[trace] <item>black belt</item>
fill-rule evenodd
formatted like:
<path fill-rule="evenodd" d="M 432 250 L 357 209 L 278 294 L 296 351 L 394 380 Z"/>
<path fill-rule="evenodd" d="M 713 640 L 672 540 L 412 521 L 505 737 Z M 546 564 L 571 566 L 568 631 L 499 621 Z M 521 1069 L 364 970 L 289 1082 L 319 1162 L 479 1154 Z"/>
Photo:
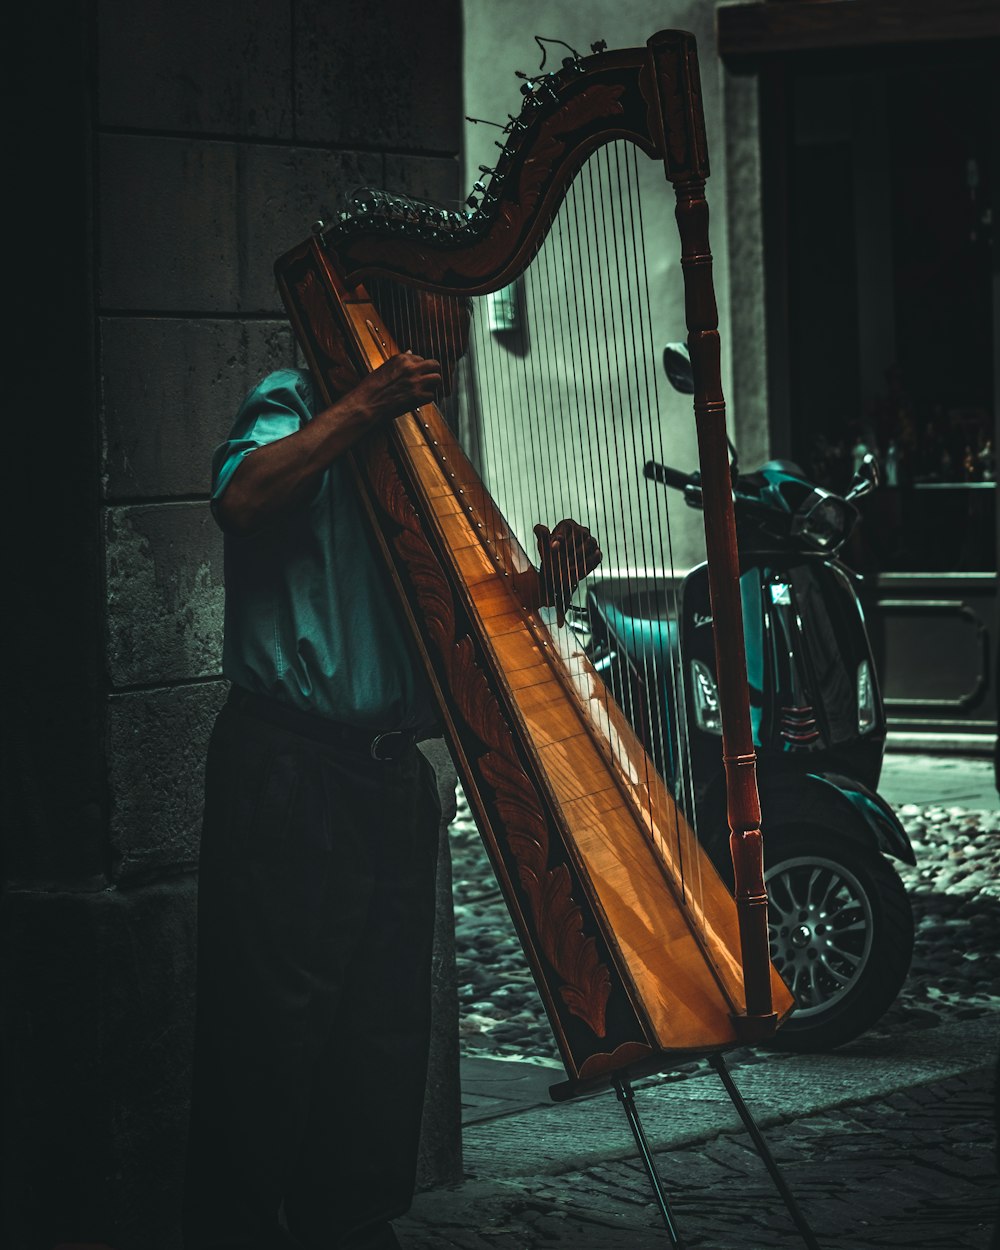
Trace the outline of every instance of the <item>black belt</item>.
<path fill-rule="evenodd" d="M 418 736 L 413 731 L 373 731 L 369 728 L 342 724 L 313 713 L 306 712 L 272 698 L 256 694 L 237 686 L 232 686 L 226 703 L 239 712 L 249 714 L 314 740 L 338 746 L 380 762 L 390 762 L 400 758 L 414 746 Z"/>

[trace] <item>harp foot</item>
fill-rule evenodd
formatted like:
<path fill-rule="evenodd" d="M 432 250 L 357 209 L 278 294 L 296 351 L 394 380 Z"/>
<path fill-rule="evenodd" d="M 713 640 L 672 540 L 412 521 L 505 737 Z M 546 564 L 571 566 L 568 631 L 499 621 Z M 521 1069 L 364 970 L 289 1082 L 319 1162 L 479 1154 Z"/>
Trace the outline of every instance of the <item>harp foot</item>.
<path fill-rule="evenodd" d="M 822 1250 L 781 1173 L 758 1127 L 734 1082 L 722 1054 L 712 1054 L 707 1057 L 710 1064 L 718 1073 L 735 1108 L 744 1124 L 758 1154 L 768 1171 L 786 1207 L 808 1250 Z"/>
<path fill-rule="evenodd" d="M 765 1041 L 772 1037 L 777 1028 L 778 1017 L 776 1012 L 754 1015 L 746 1014 L 731 1014 L 730 1018 L 740 1043 L 751 1044 Z"/>
<path fill-rule="evenodd" d="M 643 1128 L 635 1103 L 633 1090 L 629 1082 L 621 1078 L 616 1078 L 613 1083 L 618 1099 L 622 1104 L 651 1185 L 672 1246 L 680 1250 L 685 1250 L 685 1245 L 678 1231 Z"/>

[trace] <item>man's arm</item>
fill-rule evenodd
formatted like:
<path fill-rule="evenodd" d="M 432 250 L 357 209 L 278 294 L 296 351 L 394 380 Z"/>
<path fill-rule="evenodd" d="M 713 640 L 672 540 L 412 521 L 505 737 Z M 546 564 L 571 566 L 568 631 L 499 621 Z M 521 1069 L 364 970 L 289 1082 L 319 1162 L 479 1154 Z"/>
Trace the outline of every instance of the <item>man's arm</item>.
<path fill-rule="evenodd" d="M 361 381 L 358 385 L 295 432 L 258 448 L 243 458 L 216 505 L 217 516 L 225 529 L 238 534 L 249 534 L 268 523 L 281 519 L 306 500 L 314 487 L 317 476 L 376 424 L 401 415 L 431 400 L 443 383 L 439 362 L 407 353 L 393 357 Z"/>

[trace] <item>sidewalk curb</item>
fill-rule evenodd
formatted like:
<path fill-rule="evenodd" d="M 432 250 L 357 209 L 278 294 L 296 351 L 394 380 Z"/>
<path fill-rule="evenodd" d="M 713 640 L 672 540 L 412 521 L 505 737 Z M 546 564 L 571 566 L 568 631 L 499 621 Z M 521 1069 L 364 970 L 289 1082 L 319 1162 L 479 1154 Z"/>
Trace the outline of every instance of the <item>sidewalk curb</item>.
<path fill-rule="evenodd" d="M 757 1122 L 763 1129 L 822 1112 L 878 1100 L 908 1089 L 994 1065 L 1000 1045 L 1000 1015 L 990 1014 L 915 1031 L 905 1038 L 868 1035 L 832 1053 L 809 1055 L 774 1055 L 766 1061 L 734 1068 L 734 1079 Z M 463 1135 L 465 1166 L 472 1173 L 489 1170 L 496 1179 L 553 1175 L 632 1156 L 636 1151 L 623 1112 L 611 1091 L 564 1104 L 537 1105 L 467 1125 Z M 647 1078 L 635 1084 L 637 1107 L 654 1150 L 661 1151 L 713 1140 L 723 1134 L 745 1132 L 720 1080 L 711 1072 L 681 1081 Z"/>

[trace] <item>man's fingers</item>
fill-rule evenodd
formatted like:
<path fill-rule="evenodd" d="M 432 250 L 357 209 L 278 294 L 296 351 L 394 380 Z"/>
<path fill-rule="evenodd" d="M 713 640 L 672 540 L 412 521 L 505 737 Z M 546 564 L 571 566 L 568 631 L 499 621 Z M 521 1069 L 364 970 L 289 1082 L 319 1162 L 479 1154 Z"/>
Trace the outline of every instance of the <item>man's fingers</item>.
<path fill-rule="evenodd" d="M 551 531 L 542 523 L 537 523 L 533 528 L 542 562 L 543 578 L 556 608 L 558 625 L 562 625 L 565 620 L 566 601 L 576 587 L 602 560 L 602 552 L 588 528 L 569 518 L 564 518 Z"/>

